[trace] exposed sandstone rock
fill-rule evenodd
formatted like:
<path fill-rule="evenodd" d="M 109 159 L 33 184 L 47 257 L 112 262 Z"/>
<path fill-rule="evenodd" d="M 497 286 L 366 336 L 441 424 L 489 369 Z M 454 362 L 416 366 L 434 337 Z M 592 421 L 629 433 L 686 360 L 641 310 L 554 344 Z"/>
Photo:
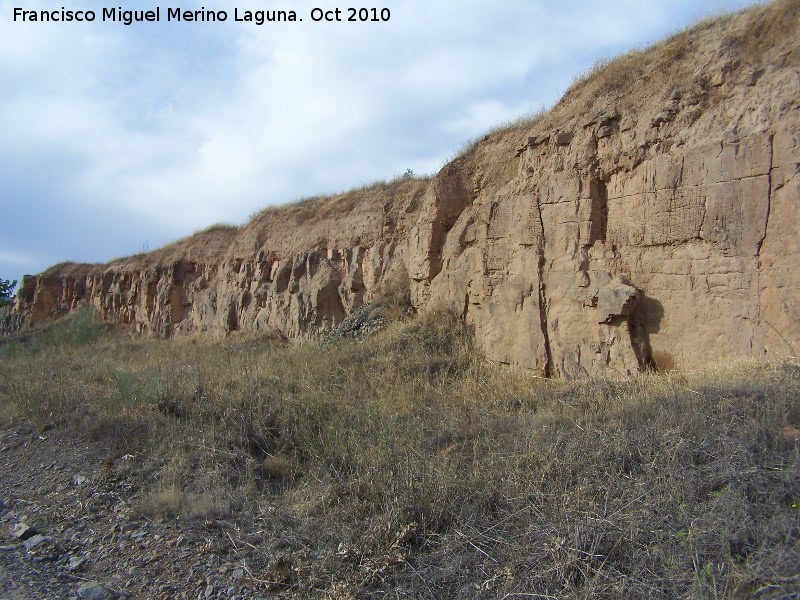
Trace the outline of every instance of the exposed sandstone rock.
<path fill-rule="evenodd" d="M 265 212 L 241 228 L 214 228 L 155 252 L 102 265 L 61 265 L 23 283 L 12 313 L 32 325 L 87 304 L 97 307 L 106 320 L 132 324 L 141 333 L 170 336 L 199 332 L 221 337 L 235 330 L 276 331 L 285 337 L 313 337 L 327 332 L 368 302 L 389 273 L 405 267 L 411 280 L 411 299 L 417 308 L 444 302 L 474 326 L 477 340 L 489 358 L 551 376 L 625 376 L 653 363 L 660 369 L 694 368 L 733 356 L 796 353 L 800 338 L 800 314 L 794 304 L 800 290 L 800 41 L 794 3 L 780 2 L 696 27 L 645 52 L 622 57 L 592 77 L 577 83 L 548 115 L 485 137 L 426 182 L 408 179 Z M 754 33 L 763 22 L 784 24 L 768 43 Z"/>
<path fill-rule="evenodd" d="M 610 281 L 599 289 L 596 299 L 597 304 L 596 308 L 599 324 L 610 324 L 621 318 L 625 318 L 632 314 L 639 296 L 639 291 L 634 287 L 626 283 L 623 279 L 618 277 Z"/>

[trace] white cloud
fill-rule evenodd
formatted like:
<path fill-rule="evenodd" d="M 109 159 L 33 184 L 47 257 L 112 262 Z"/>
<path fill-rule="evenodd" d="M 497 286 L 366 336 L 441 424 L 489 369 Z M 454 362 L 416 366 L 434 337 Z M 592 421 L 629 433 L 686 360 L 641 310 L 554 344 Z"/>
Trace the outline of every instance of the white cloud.
<path fill-rule="evenodd" d="M 222 23 L 120 25 L 115 23 L 71 24 L 24 24 L 11 22 L 13 3 L 0 0 L 0 181 L 5 182 L 2 200 L 27 236 L 15 236 L 16 244 L 47 247 L 47 252 L 0 253 L 0 270 L 44 269 L 51 256 L 76 260 L 101 260 L 141 249 L 139 240 L 150 239 L 154 245 L 218 221 L 241 221 L 268 203 L 284 202 L 313 193 L 332 192 L 411 168 L 420 173 L 434 169 L 462 143 L 497 124 L 552 102 L 578 72 L 600 57 L 645 44 L 686 24 L 698 11 L 694 0 L 640 2 L 631 0 L 550 3 L 527 0 L 512 0 L 499 4 L 483 0 L 393 1 L 389 23 L 311 23 L 307 17 L 313 0 L 286 2 L 305 22 L 257 25 Z M 66 4 L 46 0 L 29 0 L 25 8 L 59 8 Z M 97 230 L 115 223 L 129 232 L 112 236 Z M 204 7 L 228 10 L 233 15 L 231 3 L 209 0 Z M 97 0 L 85 0 L 82 7 L 103 7 Z M 244 0 L 240 9 L 266 7 Z M 157 0 L 151 0 L 135 8 L 155 7 Z"/>
<path fill-rule="evenodd" d="M 42 259 L 47 260 L 47 257 L 34 254 L 23 253 L 13 250 L 9 250 L 4 248 L 0 248 L 0 263 L 11 263 L 19 265 L 23 267 L 34 267 L 41 263 Z"/>

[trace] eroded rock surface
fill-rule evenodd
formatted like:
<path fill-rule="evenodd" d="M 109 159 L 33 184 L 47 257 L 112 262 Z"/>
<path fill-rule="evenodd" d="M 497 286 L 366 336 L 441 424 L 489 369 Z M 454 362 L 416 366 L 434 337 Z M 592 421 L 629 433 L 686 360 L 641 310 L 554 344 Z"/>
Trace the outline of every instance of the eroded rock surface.
<path fill-rule="evenodd" d="M 627 375 L 653 364 L 660 369 L 695 368 L 734 356 L 795 353 L 800 339 L 800 314 L 794 304 L 800 290 L 800 58 L 796 3 L 779 2 L 698 26 L 648 50 L 627 55 L 574 86 L 550 112 L 539 119 L 485 136 L 429 181 L 406 179 L 262 213 L 242 228 L 214 228 L 160 250 L 102 265 L 61 265 L 23 283 L 13 310 L 3 318 L 6 331 L 34 325 L 85 305 L 95 306 L 105 320 L 131 324 L 140 333 L 173 337 L 198 332 L 221 337 L 239 329 L 278 333 L 285 337 L 313 337 L 328 332 L 366 303 L 390 273 L 405 268 L 411 280 L 413 303 L 418 309 L 435 302 L 449 305 L 474 327 L 477 339 L 489 358 L 550 376 Z"/>

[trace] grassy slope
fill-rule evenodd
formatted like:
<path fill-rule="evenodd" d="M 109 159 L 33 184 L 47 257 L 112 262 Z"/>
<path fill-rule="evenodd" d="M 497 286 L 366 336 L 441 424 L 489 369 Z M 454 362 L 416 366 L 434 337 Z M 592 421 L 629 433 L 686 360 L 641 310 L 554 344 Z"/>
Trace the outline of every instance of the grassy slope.
<path fill-rule="evenodd" d="M 796 575 L 800 557 L 800 468 L 796 427 L 800 426 L 800 366 L 791 361 L 775 364 L 743 363 L 699 375 L 649 375 L 623 383 L 546 381 L 487 364 L 474 349 L 463 325 L 445 312 L 433 312 L 399 323 L 364 343 L 301 347 L 249 339 L 221 343 L 132 339 L 102 332 L 84 315 L 32 340 L 0 347 L 0 419 L 66 427 L 112 446 L 118 454 L 143 452 L 142 472 L 120 473 L 141 483 L 138 510 L 152 518 L 188 517 L 238 519 L 248 515 L 272 515 L 259 525 L 248 561 L 266 580 L 283 582 L 271 591 L 295 597 L 381 597 L 386 589 L 424 598 L 509 597 L 522 593 L 562 598 L 611 597 L 785 597 L 800 590 Z"/>

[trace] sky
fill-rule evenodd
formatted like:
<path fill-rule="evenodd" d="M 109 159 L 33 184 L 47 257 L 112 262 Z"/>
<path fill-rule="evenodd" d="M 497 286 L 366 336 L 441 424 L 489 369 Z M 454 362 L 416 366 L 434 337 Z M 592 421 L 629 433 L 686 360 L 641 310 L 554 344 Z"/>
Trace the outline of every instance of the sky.
<path fill-rule="evenodd" d="M 594 63 L 655 42 L 704 17 L 754 4 L 746 0 L 559 0 L 380 0 L 375 4 L 330 0 L 241 0 L 171 3 L 167 0 L 108 0 L 0 0 L 0 279 L 17 279 L 63 261 L 98 262 L 153 249 L 216 223 L 242 224 L 263 207 L 319 194 L 333 194 L 377 180 L 391 179 L 410 169 L 418 175 L 435 173 L 469 141 L 496 126 L 553 105 L 576 77 L 588 70 Z M 94 22 L 24 22 L 14 9 L 60 11 L 95 11 Z M 160 21 L 128 24 L 103 19 L 103 9 L 159 10 Z M 227 20 L 198 22 L 166 20 L 169 8 L 226 12 Z M 236 22 L 251 10 L 295 11 L 298 22 Z M 376 22 L 348 22 L 348 6 L 387 8 Z M 312 19 L 323 11 L 340 8 L 341 22 Z"/>

